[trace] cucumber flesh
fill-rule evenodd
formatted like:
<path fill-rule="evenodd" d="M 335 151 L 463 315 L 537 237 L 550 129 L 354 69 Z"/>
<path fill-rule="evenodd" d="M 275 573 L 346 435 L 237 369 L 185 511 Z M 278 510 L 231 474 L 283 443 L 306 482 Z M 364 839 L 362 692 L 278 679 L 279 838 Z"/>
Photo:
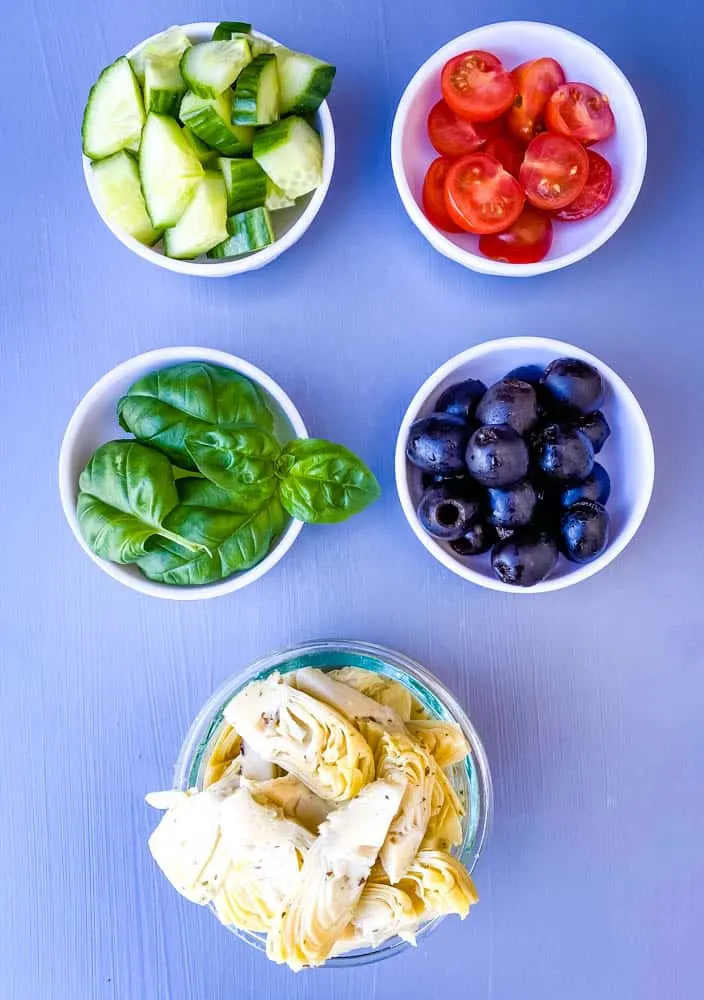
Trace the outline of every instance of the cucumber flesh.
<path fill-rule="evenodd" d="M 192 146 L 184 136 L 177 122 L 170 117 L 150 113 L 147 117 L 143 132 L 139 161 L 139 171 L 147 209 L 153 225 L 160 228 L 173 226 L 178 222 L 192 198 L 204 174 L 204 169 Z"/>
<path fill-rule="evenodd" d="M 217 160 L 217 152 L 212 149 L 195 134 L 188 126 L 184 126 L 182 130 L 182 134 L 192 146 L 199 160 L 204 166 L 212 164 Z"/>
<path fill-rule="evenodd" d="M 264 205 L 270 212 L 291 207 L 295 205 L 295 201 L 290 198 L 267 177 L 267 187 Z"/>
<path fill-rule="evenodd" d="M 151 54 L 145 58 L 144 93 L 145 112 L 151 111 L 176 117 L 181 101 L 186 88 L 179 69 L 179 61 L 177 57 Z"/>
<path fill-rule="evenodd" d="M 270 178 L 289 198 L 296 199 L 318 187 L 322 181 L 322 144 L 318 133 L 300 117 L 291 116 L 258 131 L 254 137 L 253 156 Z"/>
<path fill-rule="evenodd" d="M 175 227 L 166 230 L 164 234 L 164 248 L 167 256 L 179 259 L 192 259 L 205 253 L 216 245 L 227 239 L 226 219 L 227 215 L 227 203 L 225 186 L 221 173 L 207 170 L 192 199 Z"/>
<path fill-rule="evenodd" d="M 254 135 L 254 129 L 250 127 L 232 125 L 230 120 L 231 116 L 231 91 L 215 99 L 204 99 L 188 91 L 182 101 L 179 114 L 181 119 L 204 143 L 226 156 L 239 156 L 251 154 Z"/>
<path fill-rule="evenodd" d="M 233 21 L 225 21 L 218 24 L 213 33 L 212 40 L 216 41 L 223 40 L 229 40 L 234 37 L 241 35 L 249 35 L 253 26 L 247 22 Z"/>
<path fill-rule="evenodd" d="M 273 52 L 275 47 L 269 42 L 263 39 L 254 36 L 250 36 L 249 42 L 252 55 L 253 58 L 265 53 Z"/>
<path fill-rule="evenodd" d="M 208 256 L 216 259 L 234 257 L 257 251 L 273 243 L 275 238 L 267 210 L 263 207 L 259 207 L 231 216 L 227 221 L 227 228 L 230 234 L 227 239 L 210 250 Z"/>
<path fill-rule="evenodd" d="M 131 65 L 142 87 L 145 79 L 145 62 L 148 55 L 157 55 L 163 57 L 172 58 L 178 63 L 183 53 L 192 44 L 180 26 L 172 26 L 156 36 L 150 41 L 145 42 L 130 58 Z"/>
<path fill-rule="evenodd" d="M 210 41 L 191 46 L 183 55 L 181 61 L 181 73 L 191 91 L 204 98 L 215 98 L 227 90 L 234 82 L 242 70 L 252 59 L 248 40 L 243 37 L 236 37 L 226 41 Z"/>
<path fill-rule="evenodd" d="M 161 237 L 161 231 L 153 226 L 147 211 L 141 187 L 137 163 L 131 155 L 123 150 L 93 164 L 92 169 L 97 192 L 97 199 L 108 220 L 140 242 L 151 247 Z"/>
<path fill-rule="evenodd" d="M 258 56 L 241 72 L 236 85 L 232 113 L 232 122 L 236 124 L 257 126 L 271 124 L 279 119 L 279 83 L 276 57 L 271 53 L 265 53 Z"/>
<path fill-rule="evenodd" d="M 282 115 L 293 113 L 303 115 L 314 113 L 329 94 L 336 71 L 335 67 L 311 56 L 278 47 L 275 51 L 277 57 L 280 87 L 280 109 Z"/>
<path fill-rule="evenodd" d="M 239 159 L 219 158 L 218 163 L 222 173 L 227 193 L 227 214 L 231 215 L 257 207 L 264 206 L 267 192 L 267 176 L 258 164 L 252 159 Z"/>
<path fill-rule="evenodd" d="M 103 70 L 90 91 L 84 113 L 82 127 L 82 142 L 84 154 L 92 159 L 102 159 L 126 148 L 136 152 L 139 148 L 141 134 L 145 119 L 144 105 L 139 85 L 128 59 L 123 56 Z"/>

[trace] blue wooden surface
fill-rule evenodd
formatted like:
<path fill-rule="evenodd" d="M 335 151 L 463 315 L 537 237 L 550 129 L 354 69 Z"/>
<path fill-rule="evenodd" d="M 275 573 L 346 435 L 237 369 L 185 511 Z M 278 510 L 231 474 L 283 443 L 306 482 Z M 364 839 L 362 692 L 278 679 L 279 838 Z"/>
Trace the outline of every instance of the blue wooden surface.
<path fill-rule="evenodd" d="M 698 41 L 704 22 L 698 0 L 483 0 L 426 4 L 420 0 L 244 0 L 236 7 L 214 0 L 207 9 L 188 0 L 93 4 L 85 0 L 29 0 L 4 12 L 0 304 L 0 447 L 3 578 L 0 602 L 1 669 L 0 994 L 4 1000 L 214 1000 L 277 1000 L 478 998 L 548 1000 L 693 1000 L 702 997 L 704 712 L 702 585 L 702 216 L 704 66 Z M 468 922 L 447 921 L 439 932 L 400 960 L 344 973 L 292 974 L 271 966 L 174 893 L 150 861 L 145 842 L 154 820 L 141 798 L 168 782 L 179 742 L 199 706 L 218 682 L 275 647 L 323 635 L 357 637 L 396 646 L 427 664 L 460 695 L 485 738 L 497 784 L 494 837 L 476 876 L 482 901 Z M 285 385 L 315 433 L 342 441 L 368 458 L 379 473 L 386 495 L 368 514 L 340 527 L 305 531 L 285 562 L 256 586 L 220 601 L 182 606 L 140 597 L 103 576 L 82 553 L 62 520 L 55 467 L 64 426 L 84 390 L 117 362 L 151 347 L 192 342 L 230 350 L 262 366 Z M 509 333 L 544 334 L 579 343 L 626 376 L 647 410 L 656 442 L 658 477 L 653 504 L 638 539 L 614 565 L 589 583 L 550 597 L 520 600 L 475 589 L 442 570 L 413 539 L 394 495 L 391 460 L 396 427 L 416 386 L 445 358 L 482 339 Z M 321 214 L 303 242 L 266 270 L 219 283 L 163 273 L 129 254 L 105 230 L 87 199 L 80 166 L 79 124 L 86 92 L 101 66 L 168 23 L 249 17 L 262 29 L 339 66 L 332 103 L 339 144 L 336 176 Z M 447 39 L 482 22 L 517 17 L 544 19 L 575 29 L 603 47 L 628 74 L 642 100 L 651 139 L 645 187 L 630 220 L 606 247 L 575 268 L 529 281 L 509 282 L 472 275 L 435 254 L 412 227 L 397 198 L 388 162 L 393 107 L 416 66 Z"/>

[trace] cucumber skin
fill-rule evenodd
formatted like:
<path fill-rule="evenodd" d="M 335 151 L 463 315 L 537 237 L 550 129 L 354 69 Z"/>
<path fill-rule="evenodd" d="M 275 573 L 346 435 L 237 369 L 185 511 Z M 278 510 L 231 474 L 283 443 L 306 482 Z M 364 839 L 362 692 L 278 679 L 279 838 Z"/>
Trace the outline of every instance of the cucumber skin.
<path fill-rule="evenodd" d="M 190 62 L 195 58 L 194 53 L 198 45 L 193 46 L 185 51 L 181 58 L 180 69 L 182 76 L 190 90 L 198 96 L 207 99 L 213 99 L 218 97 L 228 89 L 251 60 L 251 53 L 248 41 L 244 39 L 247 52 L 247 60 L 224 89 L 216 92 L 212 87 L 200 80 L 197 76 L 193 76 L 189 67 Z M 219 40 L 216 44 L 224 44 L 224 40 Z M 214 44 L 210 43 L 198 43 L 202 45 Z"/>
<path fill-rule="evenodd" d="M 236 127 L 223 120 L 216 108 L 209 104 L 204 104 L 192 112 L 184 111 L 184 104 L 189 96 L 188 92 L 181 103 L 180 118 L 202 141 L 224 156 L 241 156 L 251 154 L 254 136 L 254 129 L 246 127 Z M 233 135 L 232 128 L 236 128 L 240 135 Z M 223 123 L 220 128 L 218 123 Z"/>
<path fill-rule="evenodd" d="M 144 111 L 141 89 L 133 68 L 127 57 L 124 56 L 103 69 L 96 81 L 90 89 L 83 116 L 81 133 L 83 153 L 93 160 L 98 160 L 114 154 L 125 148 L 137 153 L 139 146 L 139 139 L 126 145 L 107 151 L 91 152 L 88 146 L 87 133 L 90 129 L 91 105 L 94 95 L 103 77 L 112 70 L 115 65 L 123 60 L 127 63 L 134 82 L 135 92 L 141 104 L 142 112 L 142 128 L 146 118 Z"/>
<path fill-rule="evenodd" d="M 271 124 L 279 118 L 279 94 L 278 75 L 276 57 L 271 53 L 263 53 L 255 58 L 241 73 L 236 83 L 231 120 L 232 124 L 258 126 Z M 260 119 L 259 97 L 262 85 L 268 85 L 267 76 L 273 79 L 276 92 L 276 99 L 277 109 L 273 118 Z"/>
<path fill-rule="evenodd" d="M 208 253 L 208 258 L 219 259 L 240 256 L 244 254 L 256 252 L 273 243 L 275 238 L 268 212 L 265 208 L 260 207 L 237 214 L 227 219 L 227 228 L 231 235 L 228 239 L 214 247 Z"/>
<path fill-rule="evenodd" d="M 185 125 L 182 130 L 184 135 L 193 147 L 196 154 L 203 165 L 209 165 L 214 163 L 217 158 L 217 151 L 209 147 L 189 126 Z"/>
<path fill-rule="evenodd" d="M 315 112 L 330 93 L 336 72 L 336 67 L 330 64 L 322 62 L 304 54 L 283 49 L 277 53 L 280 84 L 280 111 L 282 115 L 294 114 L 305 115 Z M 286 62 L 304 62 L 310 61 L 311 65 L 309 74 L 305 87 L 294 94 L 289 93 L 286 84 Z"/>
<path fill-rule="evenodd" d="M 223 174 L 227 195 L 227 212 L 229 216 L 255 208 L 264 206 L 267 193 L 267 176 L 258 164 L 253 160 L 220 158 L 218 164 Z"/>
<path fill-rule="evenodd" d="M 230 40 L 235 35 L 249 35 L 253 26 L 247 22 L 231 21 L 226 21 L 218 24 L 215 29 L 212 36 L 212 41 L 225 40 Z"/>
<path fill-rule="evenodd" d="M 297 116 L 288 116 L 271 125 L 256 131 L 253 149 L 253 157 L 276 185 L 289 197 L 295 200 L 315 189 L 322 181 L 323 159 L 322 143 L 319 135 L 305 120 Z M 292 176 L 288 164 L 294 155 L 298 153 L 296 167 Z M 291 144 L 296 135 L 296 143 Z"/>
<path fill-rule="evenodd" d="M 178 58 L 168 62 L 166 57 L 156 56 L 150 53 L 145 60 L 144 95 L 145 111 L 176 117 L 186 88 L 178 67 Z"/>

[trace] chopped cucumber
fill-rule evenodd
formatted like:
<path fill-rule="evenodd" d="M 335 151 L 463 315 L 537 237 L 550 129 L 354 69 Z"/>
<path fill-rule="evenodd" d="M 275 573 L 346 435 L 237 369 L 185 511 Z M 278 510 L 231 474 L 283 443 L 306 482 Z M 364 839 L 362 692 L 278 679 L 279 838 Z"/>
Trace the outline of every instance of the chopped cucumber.
<path fill-rule="evenodd" d="M 209 165 L 214 163 L 217 159 L 217 151 L 213 150 L 194 133 L 188 126 L 184 126 L 182 130 L 182 134 L 192 146 L 198 158 L 203 165 Z"/>
<path fill-rule="evenodd" d="M 317 132 L 300 117 L 291 116 L 258 131 L 255 136 L 252 155 L 271 179 L 288 197 L 295 199 L 313 190 L 321 184 L 323 158 L 321 141 Z"/>
<path fill-rule="evenodd" d="M 228 231 L 226 227 L 227 205 L 225 185 L 221 174 L 213 171 L 207 171 L 201 181 L 192 199 L 175 227 L 166 230 L 164 234 L 164 248 L 167 256 L 180 259 L 192 259 L 206 252 L 227 238 Z"/>
<path fill-rule="evenodd" d="M 241 73 L 236 84 L 232 113 L 232 122 L 241 125 L 266 125 L 279 120 L 279 83 L 276 57 L 269 52 L 256 57 Z"/>
<path fill-rule="evenodd" d="M 275 238 L 268 212 L 263 206 L 231 216 L 227 222 L 227 228 L 230 234 L 229 238 L 211 249 L 207 255 L 212 258 L 225 258 L 234 257 L 259 250 L 273 243 Z"/>
<path fill-rule="evenodd" d="M 305 115 L 315 111 L 329 94 L 336 71 L 335 67 L 311 56 L 278 47 L 275 52 L 277 58 L 280 87 L 280 110 L 282 115 L 292 113 Z"/>
<path fill-rule="evenodd" d="M 252 159 L 236 159 L 220 158 L 218 164 L 222 172 L 227 193 L 227 214 L 231 215 L 264 205 L 267 192 L 267 176 L 259 165 Z"/>
<path fill-rule="evenodd" d="M 295 204 L 294 200 L 290 198 L 267 177 L 267 188 L 264 205 L 270 212 L 291 207 Z"/>
<path fill-rule="evenodd" d="M 129 58 L 140 85 L 144 85 L 145 77 L 145 64 L 147 56 L 156 55 L 167 58 L 172 58 L 178 63 L 183 53 L 192 44 L 180 26 L 172 26 L 145 43 Z"/>
<path fill-rule="evenodd" d="M 144 69 L 144 102 L 146 112 L 152 111 L 174 117 L 178 114 L 178 110 L 186 87 L 180 72 L 178 56 L 166 56 L 155 54 L 148 54 L 145 60 Z"/>
<path fill-rule="evenodd" d="M 218 24 L 213 33 L 212 40 L 216 41 L 227 40 L 240 35 L 249 35 L 253 26 L 247 22 L 233 21 L 225 21 Z"/>
<path fill-rule="evenodd" d="M 124 149 L 135 151 L 139 149 L 140 139 L 145 119 L 144 105 L 139 85 L 129 61 L 126 57 L 122 57 L 103 70 L 90 91 L 84 113 L 82 127 L 82 141 L 84 154 L 92 159 L 102 159 Z"/>
<path fill-rule="evenodd" d="M 173 227 L 179 220 L 193 196 L 204 174 L 203 166 L 175 120 L 170 117 L 149 113 L 143 131 L 139 162 L 139 171 L 147 209 L 155 227 Z"/>
<path fill-rule="evenodd" d="M 236 37 L 226 41 L 210 41 L 191 46 L 184 54 L 181 60 L 181 73 L 191 91 L 204 98 L 216 98 L 230 87 L 243 69 L 252 59 L 248 40 L 243 37 Z"/>
<path fill-rule="evenodd" d="M 273 52 L 275 48 L 270 42 L 252 35 L 249 40 L 250 48 L 253 58 L 266 53 Z"/>
<path fill-rule="evenodd" d="M 232 125 L 230 121 L 231 115 L 231 93 L 226 93 L 215 99 L 205 99 L 187 91 L 183 99 L 179 113 L 182 121 L 205 143 L 225 156 L 235 156 L 246 155 L 251 152 L 255 130 L 250 127 Z"/>
<path fill-rule="evenodd" d="M 109 221 L 129 234 L 138 241 L 148 246 L 153 245 L 161 237 L 161 231 L 153 226 L 147 211 L 141 187 L 138 167 L 133 157 L 124 150 L 93 164 L 92 169 L 96 185 L 98 201 Z"/>

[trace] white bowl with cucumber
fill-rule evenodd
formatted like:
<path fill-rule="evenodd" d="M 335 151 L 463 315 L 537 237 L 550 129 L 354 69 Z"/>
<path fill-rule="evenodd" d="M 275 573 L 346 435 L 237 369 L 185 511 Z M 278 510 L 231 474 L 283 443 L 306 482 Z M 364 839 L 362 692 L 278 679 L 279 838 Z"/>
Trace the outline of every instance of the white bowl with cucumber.
<path fill-rule="evenodd" d="M 210 277 L 227 276 L 257 269 L 272 261 L 301 238 L 319 211 L 331 181 L 335 152 L 334 128 L 326 99 L 336 68 L 310 55 L 291 51 L 243 22 L 203 23 L 175 26 L 149 38 L 104 69 L 89 94 L 82 126 L 84 175 L 91 198 L 104 223 L 123 244 L 144 259 L 175 272 Z"/>

